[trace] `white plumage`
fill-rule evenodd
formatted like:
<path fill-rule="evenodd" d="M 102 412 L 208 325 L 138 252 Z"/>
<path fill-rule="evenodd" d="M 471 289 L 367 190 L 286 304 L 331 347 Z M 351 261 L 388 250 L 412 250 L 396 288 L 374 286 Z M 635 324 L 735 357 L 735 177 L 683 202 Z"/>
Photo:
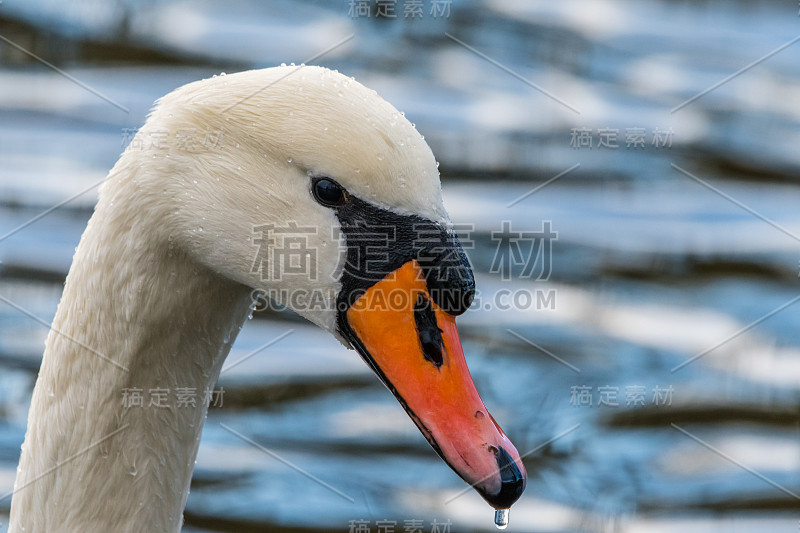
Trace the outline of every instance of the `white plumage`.
<path fill-rule="evenodd" d="M 251 288 L 315 290 L 333 302 L 340 287 L 335 275 L 343 261 L 342 244 L 336 237 L 337 220 L 333 212 L 316 203 L 309 192 L 310 175 L 329 175 L 358 197 L 389 209 L 447 224 L 434 157 L 419 133 L 396 109 L 353 79 L 320 67 L 282 67 L 215 77 L 184 86 L 161 99 L 100 190 L 99 202 L 77 249 L 46 347 L 34 394 L 11 508 L 11 532 L 172 532 L 179 531 L 206 409 L 124 409 L 121 391 L 131 387 L 194 387 L 199 391 L 212 388 L 231 345 L 248 314 Z M 253 227 L 266 224 L 286 225 L 290 220 L 321 229 L 310 238 L 317 251 L 316 275 L 267 280 L 252 268 L 256 252 Z M 333 304 L 324 309 L 296 311 L 336 335 Z M 185 142 L 186 135 L 201 136 L 223 132 L 217 147 Z"/>

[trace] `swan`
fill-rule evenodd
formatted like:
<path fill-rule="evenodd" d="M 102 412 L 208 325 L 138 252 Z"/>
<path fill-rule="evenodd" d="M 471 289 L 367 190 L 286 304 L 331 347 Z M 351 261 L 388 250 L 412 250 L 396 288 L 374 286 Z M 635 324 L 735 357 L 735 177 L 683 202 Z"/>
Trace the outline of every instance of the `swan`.
<path fill-rule="evenodd" d="M 525 489 L 526 473 L 519 454 L 486 409 L 469 377 L 454 319 L 469 307 L 475 290 L 472 272 L 443 206 L 437 164 L 427 144 L 409 121 L 385 100 L 351 78 L 321 67 L 286 66 L 222 75 L 187 84 L 161 98 L 100 188 L 98 201 L 76 250 L 49 336 L 33 394 L 11 505 L 10 533 L 179 532 L 207 407 L 200 401 L 196 409 L 125 409 L 120 392 L 131 387 L 212 390 L 236 335 L 251 312 L 253 289 L 261 290 L 355 349 L 394 395 L 440 457 L 500 513 L 509 508 Z M 312 256 L 304 273 L 258 254 L 277 250 L 274 240 L 254 230 L 291 227 L 305 228 Z M 222 143 L 185 142 L 190 132 L 198 138 L 208 132 L 219 132 Z"/>

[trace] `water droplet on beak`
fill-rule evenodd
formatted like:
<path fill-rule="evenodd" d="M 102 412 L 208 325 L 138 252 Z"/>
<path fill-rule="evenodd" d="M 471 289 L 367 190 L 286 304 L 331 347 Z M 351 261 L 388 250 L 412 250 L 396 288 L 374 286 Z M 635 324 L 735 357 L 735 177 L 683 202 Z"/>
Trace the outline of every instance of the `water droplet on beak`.
<path fill-rule="evenodd" d="M 508 525 L 509 515 L 509 509 L 500 509 L 495 511 L 495 516 L 494 521 L 497 529 L 502 530 L 506 529 Z"/>

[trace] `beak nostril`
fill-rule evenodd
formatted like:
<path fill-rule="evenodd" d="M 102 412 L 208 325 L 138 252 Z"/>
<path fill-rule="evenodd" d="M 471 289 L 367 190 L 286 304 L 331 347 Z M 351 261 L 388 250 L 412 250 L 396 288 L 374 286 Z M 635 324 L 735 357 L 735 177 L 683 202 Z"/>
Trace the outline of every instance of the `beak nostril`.
<path fill-rule="evenodd" d="M 479 410 L 475 412 L 475 418 L 480 420 L 484 418 L 484 415 L 482 411 Z"/>
<path fill-rule="evenodd" d="M 414 317 L 420 345 L 425 359 L 434 364 L 437 369 L 443 365 L 443 347 L 442 330 L 439 328 L 435 312 L 430 301 L 423 294 L 418 293 L 414 309 Z"/>
<path fill-rule="evenodd" d="M 496 457 L 499 453 L 499 449 L 496 447 L 492 445 L 488 445 L 488 450 L 494 454 Z"/>

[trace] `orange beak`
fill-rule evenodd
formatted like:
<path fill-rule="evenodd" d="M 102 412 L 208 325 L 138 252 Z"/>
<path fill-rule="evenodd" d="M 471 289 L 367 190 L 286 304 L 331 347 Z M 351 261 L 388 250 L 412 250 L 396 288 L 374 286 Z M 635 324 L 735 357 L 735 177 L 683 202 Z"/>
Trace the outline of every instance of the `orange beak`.
<path fill-rule="evenodd" d="M 434 303 L 430 297 L 422 270 L 415 259 L 406 263 L 367 290 L 346 312 L 346 320 L 356 339 L 357 349 L 396 397 L 431 445 L 447 464 L 463 479 L 477 490 L 490 505 L 497 509 L 507 509 L 520 497 L 526 485 L 526 471 L 516 449 L 489 413 L 476 390 L 465 361 L 454 318 Z"/>

